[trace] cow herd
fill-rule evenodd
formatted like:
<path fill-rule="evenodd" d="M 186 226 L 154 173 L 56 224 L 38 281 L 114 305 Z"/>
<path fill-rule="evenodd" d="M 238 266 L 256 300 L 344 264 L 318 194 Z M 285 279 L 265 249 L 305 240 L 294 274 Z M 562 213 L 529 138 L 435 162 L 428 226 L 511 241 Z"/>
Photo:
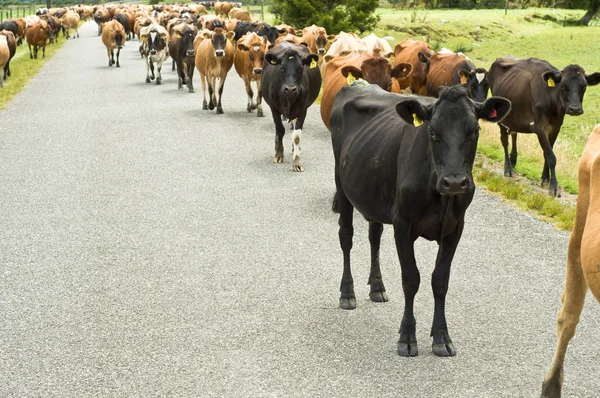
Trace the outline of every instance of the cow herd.
<path fill-rule="evenodd" d="M 197 69 L 203 93 L 202 109 L 224 114 L 222 93 L 229 72 L 233 67 L 245 84 L 248 111 L 263 117 L 262 99 L 269 105 L 276 129 L 274 163 L 284 163 L 283 137 L 289 122 L 292 132 L 292 167 L 295 172 L 303 172 L 300 143 L 307 111 L 322 92 L 320 111 L 323 122 L 331 134 L 335 164 L 335 192 L 332 209 L 339 213 L 339 241 L 344 256 L 339 304 L 344 310 L 357 308 L 350 262 L 353 234 L 353 214 L 355 207 L 368 221 L 371 250 L 370 299 L 376 302 L 388 301 L 379 264 L 379 246 L 384 224 L 392 224 L 401 267 L 405 304 L 397 349 L 399 356 L 417 356 L 418 350 L 413 302 L 421 281 L 412 246 L 418 237 L 436 241 L 440 246 L 431 282 L 435 303 L 431 332 L 433 353 L 437 356 L 454 356 L 456 352 L 446 324 L 445 301 L 452 261 L 463 231 L 465 213 L 476 191 L 472 175 L 481 119 L 499 124 L 505 155 L 505 176 L 510 177 L 517 160 L 517 133 L 535 133 L 544 152 L 543 185 L 548 184 L 551 196 L 560 194 L 555 174 L 556 158 L 552 149 L 566 114 L 581 115 L 585 88 L 600 83 L 600 73 L 587 74 L 579 65 L 569 65 L 561 70 L 541 59 L 498 58 L 488 70 L 474 64 L 467 56 L 444 49 L 434 52 L 427 43 L 409 39 L 391 47 L 387 39 L 372 35 L 362 38 L 353 33 L 329 34 L 324 28 L 313 25 L 300 30 L 285 24 L 275 26 L 252 20 L 250 12 L 227 2 L 210 3 L 215 13 L 208 13 L 207 4 L 145 6 L 141 5 L 112 5 L 44 10 L 38 16 L 0 24 L 0 66 L 4 66 L 4 78 L 10 75 L 9 62 L 17 45 L 26 37 L 33 59 L 40 47 L 44 56 L 46 41 L 57 37 L 60 28 L 68 38 L 70 29 L 76 29 L 80 19 L 94 18 L 107 51 L 108 66 L 120 67 L 121 47 L 137 37 L 140 56 L 146 61 L 146 83 L 162 84 L 162 65 L 171 57 L 171 69 L 177 73 L 177 87 L 194 93 L 193 78 Z M 600 183 L 592 184 L 600 171 L 600 128 L 595 130 L 580 164 L 580 198 L 577 209 L 577 219 L 569 247 L 567 283 L 558 323 L 559 347 L 543 387 L 542 397 L 560 397 L 564 354 L 575 329 L 588 285 L 600 301 L 600 260 L 599 223 L 590 224 L 600 210 Z M 508 135 L 512 136 L 512 152 L 508 152 Z"/>

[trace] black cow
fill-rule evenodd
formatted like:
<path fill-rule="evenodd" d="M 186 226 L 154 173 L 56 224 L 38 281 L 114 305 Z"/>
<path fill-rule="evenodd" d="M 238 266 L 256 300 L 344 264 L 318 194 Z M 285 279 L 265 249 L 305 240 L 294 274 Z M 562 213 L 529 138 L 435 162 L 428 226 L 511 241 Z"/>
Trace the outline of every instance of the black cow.
<path fill-rule="evenodd" d="M 563 122 L 565 114 L 575 116 L 583 114 L 582 102 L 587 86 L 600 84 L 600 71 L 589 75 L 578 65 L 569 65 L 560 71 L 546 61 L 534 58 L 525 59 L 507 58 L 499 58 L 492 65 L 488 77 L 492 94 L 510 99 L 513 104 L 513 112 L 500 124 L 501 140 L 505 155 L 505 168 L 504 175 L 508 177 L 512 176 L 512 169 L 517 163 L 517 133 L 535 133 L 544 153 L 545 162 L 542 174 L 542 186 L 549 183 L 549 193 L 554 196 L 558 194 L 558 185 L 555 173 L 556 157 L 553 151 L 553 147 Z M 508 149 L 508 134 L 512 134 L 512 149 L 509 158 Z"/>
<path fill-rule="evenodd" d="M 465 84 L 469 91 L 469 96 L 473 99 L 478 102 L 483 102 L 487 98 L 489 90 L 489 81 L 487 77 L 488 71 L 484 68 L 478 68 L 469 71 L 463 69 L 459 71 L 459 76 L 468 82 Z"/>
<path fill-rule="evenodd" d="M 264 100 L 270 106 L 276 129 L 274 163 L 284 163 L 284 153 L 282 140 L 285 133 L 285 128 L 282 121 L 282 116 L 291 121 L 293 130 L 292 136 L 293 144 L 294 171 L 303 172 L 304 168 L 300 159 L 300 141 L 303 124 L 307 114 L 307 109 L 317 99 L 321 85 L 321 74 L 317 66 L 318 56 L 310 53 L 305 46 L 282 42 L 281 44 L 270 49 L 265 56 L 261 81 L 261 89 Z"/>
<path fill-rule="evenodd" d="M 371 247 L 370 299 L 376 302 L 386 302 L 387 298 L 379 266 L 379 250 L 383 224 L 393 224 L 396 244 L 401 266 L 405 305 L 397 351 L 402 356 L 414 356 L 418 355 L 413 308 L 414 298 L 419 288 L 420 278 L 414 255 L 414 241 L 419 237 L 437 241 L 440 246 L 432 279 L 435 309 L 431 334 L 433 338 L 433 353 L 438 356 L 454 356 L 455 351 L 448 333 L 445 316 L 445 298 L 448 286 L 451 263 L 463 230 L 465 212 L 472 200 L 475 189 L 472 174 L 479 132 L 478 118 L 498 122 L 510 111 L 510 101 L 493 97 L 482 103 L 471 101 L 465 87 L 456 86 L 443 89 L 438 99 L 399 95 L 386 92 L 376 85 L 365 87 L 344 87 L 336 98 L 331 116 L 332 140 L 335 162 L 336 201 L 339 214 L 339 237 L 344 259 L 344 267 L 340 290 L 340 308 L 355 309 L 356 303 L 350 265 L 353 231 L 353 211 L 355 207 L 369 222 L 369 239 Z"/>
<path fill-rule="evenodd" d="M 177 67 L 178 79 L 178 89 L 181 89 L 185 83 L 190 93 L 194 93 L 193 82 L 193 76 L 195 65 L 195 50 L 193 44 L 195 38 L 198 30 L 195 26 L 191 26 L 185 23 L 181 23 L 171 27 L 170 33 L 169 50 L 170 55 Z"/>
<path fill-rule="evenodd" d="M 234 29 L 235 37 L 234 35 L 234 40 L 237 41 L 247 33 L 249 32 L 253 32 L 257 33 L 260 37 L 265 37 L 269 40 L 270 44 L 275 45 L 275 42 L 279 36 L 280 33 L 286 33 L 286 30 L 282 29 L 280 30 L 264 22 L 255 22 L 239 21 L 236 25 Z"/>
<path fill-rule="evenodd" d="M 124 27 L 127 37 L 127 39 L 132 39 L 134 34 L 133 31 L 133 24 L 128 15 L 124 13 L 119 13 L 113 18 L 116 20 Z"/>

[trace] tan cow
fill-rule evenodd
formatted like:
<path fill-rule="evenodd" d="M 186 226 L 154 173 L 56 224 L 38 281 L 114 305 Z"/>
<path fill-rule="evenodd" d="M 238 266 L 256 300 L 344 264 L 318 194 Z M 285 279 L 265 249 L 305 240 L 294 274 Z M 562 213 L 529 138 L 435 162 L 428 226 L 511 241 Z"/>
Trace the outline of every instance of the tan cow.
<path fill-rule="evenodd" d="M 38 50 L 41 46 L 43 53 L 42 58 L 45 58 L 45 49 L 47 40 L 53 38 L 53 33 L 47 21 L 39 20 L 39 22 L 34 23 L 28 26 L 27 26 L 25 34 L 29 49 L 31 59 L 37 59 Z M 33 46 L 33 52 L 31 51 Z"/>
<path fill-rule="evenodd" d="M 215 15 L 219 16 L 221 14 L 223 2 L 219 1 L 218 1 L 214 3 L 214 11 Z"/>
<path fill-rule="evenodd" d="M 288 34 L 281 36 L 278 37 L 275 42 L 275 45 L 277 45 L 284 41 L 292 44 L 303 45 L 307 47 L 308 47 L 307 43 L 304 42 L 303 39 L 296 36 L 288 33 Z"/>
<path fill-rule="evenodd" d="M 220 15 L 224 17 L 224 18 L 228 18 L 229 14 L 233 7 L 233 4 L 229 2 L 223 2 L 221 6 L 221 10 Z M 215 12 L 216 14 L 216 9 Z"/>
<path fill-rule="evenodd" d="M 8 35 L 0 34 L 0 71 L 3 71 L 5 67 L 9 62 L 11 57 L 10 56 L 10 52 L 8 40 Z M 0 74 L 0 87 L 3 87 L 3 81 L 2 74 Z M 12 35 L 12 31 L 8 33 Z M 7 32 L 9 31 L 1 31 L 3 32 Z"/>
<path fill-rule="evenodd" d="M 366 46 L 354 32 L 347 33 L 342 31 L 336 36 L 334 40 L 331 44 L 329 49 L 326 53 L 324 57 L 324 61 L 327 62 L 334 57 L 341 55 L 345 55 L 352 52 L 363 53 L 367 53 L 367 50 Z"/>
<path fill-rule="evenodd" d="M 285 24 L 280 24 L 275 26 L 274 27 L 279 31 L 285 31 L 285 34 L 291 34 L 296 35 L 296 29 L 293 27 L 289 25 Z"/>
<path fill-rule="evenodd" d="M 243 21 L 252 22 L 252 18 L 250 13 L 247 9 L 243 9 L 238 7 L 234 7 L 229 13 L 229 19 L 235 19 Z"/>
<path fill-rule="evenodd" d="M 393 56 L 394 52 L 391 47 L 388 41 L 384 38 L 380 38 L 374 34 L 371 34 L 360 40 L 366 47 L 367 54 L 374 56 L 379 56 L 387 58 Z M 390 41 L 394 38 L 389 37 Z"/>
<path fill-rule="evenodd" d="M 264 116 L 262 106 L 262 97 L 261 86 L 262 68 L 264 57 L 269 45 L 267 38 L 258 36 L 255 32 L 250 32 L 237 41 L 237 51 L 235 51 L 234 60 L 235 69 L 238 74 L 244 81 L 248 98 L 247 112 L 250 112 L 257 108 L 257 116 L 261 117 Z M 254 105 L 251 83 L 252 81 L 256 82 L 257 88 L 257 100 Z"/>
<path fill-rule="evenodd" d="M 123 27 L 117 20 L 112 20 L 103 24 L 102 25 L 102 40 L 107 50 L 108 60 L 108 65 L 109 67 L 115 64 L 114 50 L 117 49 L 116 68 L 120 67 L 119 58 L 121 48 L 125 45 L 126 37 L 125 29 Z"/>
<path fill-rule="evenodd" d="M 562 388 L 564 360 L 568 344 L 574 335 L 585 300 L 588 287 L 596 299 L 600 302 L 600 125 L 597 125 L 591 135 L 579 163 L 579 195 L 577 201 L 575 223 L 570 236 L 568 251 L 565 289 L 562 296 L 562 307 L 557 318 L 558 344 L 553 361 L 542 386 L 542 397 L 551 398 L 560 397 Z"/>
<path fill-rule="evenodd" d="M 323 92 L 320 109 L 322 119 L 326 127 L 331 131 L 330 124 L 330 116 L 336 95 L 346 85 L 350 84 L 355 80 L 362 79 L 371 84 L 376 84 L 386 91 L 390 91 L 392 87 L 392 80 L 408 76 L 411 72 L 412 66 L 406 63 L 400 64 L 392 68 L 388 60 L 382 57 L 376 57 L 366 54 L 351 53 L 345 56 L 336 57 L 325 65 L 323 72 L 324 83 Z"/>
<path fill-rule="evenodd" d="M 76 12 L 68 10 L 60 19 L 64 32 L 66 38 L 69 39 L 71 34 L 69 33 L 70 29 L 75 29 L 76 37 L 79 38 L 78 27 L 80 20 L 80 16 Z M 72 37 L 75 38 L 75 35 Z"/>
<path fill-rule="evenodd" d="M 231 41 L 234 36 L 234 32 L 225 32 L 222 28 L 218 27 L 211 31 L 207 31 L 203 32 L 204 39 L 200 42 L 196 51 L 195 65 L 199 73 L 204 97 L 203 106 L 203 110 L 217 108 L 216 113 L 223 114 L 222 103 L 222 94 L 227 74 L 233 65 L 234 51 Z M 208 87 L 210 100 L 208 104 L 206 100 L 206 86 L 208 83 Z M 216 90 L 217 79 L 221 79 L 218 90 L 218 101 L 216 97 Z"/>
<path fill-rule="evenodd" d="M 399 93 L 404 89 L 410 89 L 411 94 L 416 94 L 424 96 L 427 95 L 427 87 L 426 89 L 428 60 L 434 54 L 427 43 L 415 40 L 411 38 L 399 43 L 395 46 L 394 53 L 394 59 L 393 64 L 394 66 L 400 63 L 410 63 L 412 66 L 412 72 L 407 78 L 398 80 L 393 82 L 392 92 Z"/>

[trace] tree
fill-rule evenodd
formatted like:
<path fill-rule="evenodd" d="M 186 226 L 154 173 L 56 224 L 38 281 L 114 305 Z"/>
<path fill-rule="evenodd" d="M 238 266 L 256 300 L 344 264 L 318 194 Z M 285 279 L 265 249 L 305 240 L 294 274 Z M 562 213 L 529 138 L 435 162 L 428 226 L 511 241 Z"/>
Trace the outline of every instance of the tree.
<path fill-rule="evenodd" d="M 379 16 L 374 13 L 378 5 L 378 0 L 273 0 L 270 11 L 280 20 L 285 23 L 298 27 L 305 27 L 314 24 L 324 27 L 328 32 L 351 31 L 365 32 L 373 29 L 379 21 Z"/>
<path fill-rule="evenodd" d="M 587 11 L 580 20 L 580 24 L 587 26 L 597 13 L 600 9 L 600 0 L 566 0 L 565 3 L 566 8 L 573 9 L 583 9 Z"/>

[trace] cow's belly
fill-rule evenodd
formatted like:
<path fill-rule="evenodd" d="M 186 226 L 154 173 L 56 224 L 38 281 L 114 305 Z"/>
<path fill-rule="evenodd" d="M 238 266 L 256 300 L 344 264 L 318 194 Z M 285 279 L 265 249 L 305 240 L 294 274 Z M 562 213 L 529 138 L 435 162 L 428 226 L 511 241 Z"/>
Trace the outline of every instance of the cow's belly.
<path fill-rule="evenodd" d="M 375 134 L 365 134 L 351 140 L 342 149 L 339 166 L 339 171 L 342 187 L 346 196 L 356 209 L 369 221 L 392 224 L 392 209 L 396 192 L 397 158 L 399 144 L 395 145 L 383 137 L 379 137 Z"/>

